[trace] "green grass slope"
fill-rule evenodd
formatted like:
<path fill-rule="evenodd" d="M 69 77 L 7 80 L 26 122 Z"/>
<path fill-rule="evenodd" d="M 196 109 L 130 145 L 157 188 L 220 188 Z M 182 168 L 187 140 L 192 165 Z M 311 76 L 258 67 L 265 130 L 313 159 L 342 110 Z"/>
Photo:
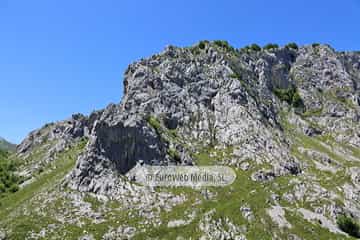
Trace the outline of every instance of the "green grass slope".
<path fill-rule="evenodd" d="M 0 198 L 1 203 L 0 208 L 0 228 L 6 229 L 8 233 L 7 237 L 10 239 L 25 239 L 30 232 L 37 230 L 39 226 L 49 223 L 45 217 L 31 215 L 31 210 L 36 206 L 32 204 L 32 201 L 42 194 L 46 194 L 57 188 L 66 174 L 74 167 L 77 157 L 83 149 L 87 141 L 82 139 L 77 145 L 66 151 L 59 154 L 56 160 L 48 166 L 47 171 L 42 172 L 35 176 L 33 180 L 18 191 Z M 30 214 L 22 212 L 23 209 L 29 209 Z"/>

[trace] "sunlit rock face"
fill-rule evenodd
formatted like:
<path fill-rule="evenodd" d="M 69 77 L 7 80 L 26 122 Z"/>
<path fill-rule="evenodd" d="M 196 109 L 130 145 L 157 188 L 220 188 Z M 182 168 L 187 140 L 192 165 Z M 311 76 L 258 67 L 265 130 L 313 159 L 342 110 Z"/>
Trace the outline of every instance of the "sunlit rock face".
<path fill-rule="evenodd" d="M 110 189 L 112 176 L 125 174 L 139 162 L 152 165 L 183 164 L 196 164 L 192 156 L 205 147 L 220 148 L 232 148 L 232 159 L 224 159 L 224 164 L 240 167 L 246 161 L 249 165 L 270 166 L 270 170 L 253 173 L 254 181 L 261 181 L 288 174 L 301 174 L 305 164 L 291 153 L 292 139 L 284 134 L 284 120 L 295 126 L 296 130 L 308 136 L 332 135 L 337 141 L 349 143 L 355 147 L 360 147 L 359 111 L 360 97 L 359 91 L 360 79 L 359 53 L 351 52 L 337 52 L 328 45 L 314 45 L 304 46 L 297 49 L 285 47 L 256 51 L 247 49 L 238 50 L 228 46 L 221 46 L 213 42 L 205 42 L 204 46 L 196 45 L 190 48 L 166 47 L 164 51 L 129 65 L 124 75 L 124 93 L 120 104 L 112 104 L 103 110 L 92 113 L 89 117 L 76 116 L 67 122 L 56 123 L 45 135 L 42 131 L 32 133 L 18 148 L 18 153 L 23 154 L 37 142 L 44 138 L 57 138 L 62 134 L 69 140 L 86 135 L 90 140 L 85 152 L 80 156 L 77 164 L 69 179 L 73 187 L 85 190 Z"/>

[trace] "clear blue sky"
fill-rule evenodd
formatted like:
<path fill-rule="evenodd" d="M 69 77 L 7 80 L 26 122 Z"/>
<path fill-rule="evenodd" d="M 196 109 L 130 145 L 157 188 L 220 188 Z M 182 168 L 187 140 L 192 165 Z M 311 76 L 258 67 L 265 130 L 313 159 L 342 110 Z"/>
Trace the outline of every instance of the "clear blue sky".
<path fill-rule="evenodd" d="M 360 0 L 315 0 L 282 1 L 256 0 L 247 1 L 213 0 L 145 0 L 141 1 L 131 0 L 98 1 L 82 0 L 30 0 L 0 0 L 0 78 L 1 82 L 0 109 L 0 135 L 18 144 L 30 130 L 41 127 L 45 123 L 64 119 L 76 112 L 87 114 L 93 110 L 102 108 L 111 102 L 119 102 L 122 95 L 123 72 L 128 64 L 140 58 L 159 52 L 168 44 L 182 46 L 191 45 L 202 39 L 226 39 L 235 47 L 241 47 L 253 42 L 263 45 L 269 42 L 283 44 L 292 41 L 302 44 L 317 42 L 328 43 L 339 50 L 360 50 Z"/>

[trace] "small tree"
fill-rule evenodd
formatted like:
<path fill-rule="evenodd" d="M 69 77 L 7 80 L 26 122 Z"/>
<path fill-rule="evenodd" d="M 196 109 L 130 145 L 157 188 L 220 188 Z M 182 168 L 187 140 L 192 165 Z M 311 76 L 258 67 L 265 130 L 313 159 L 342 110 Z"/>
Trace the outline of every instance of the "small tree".
<path fill-rule="evenodd" d="M 292 42 L 293 43 L 288 43 L 285 47 L 285 48 L 290 49 L 298 50 L 298 45 L 296 43 Z"/>
<path fill-rule="evenodd" d="M 261 51 L 261 47 L 258 45 L 254 43 L 254 45 L 253 43 L 250 47 L 251 50 L 256 51 Z"/>
<path fill-rule="evenodd" d="M 357 223 L 355 223 L 353 219 L 344 215 L 342 215 L 337 218 L 337 223 L 340 229 L 345 232 L 354 237 L 360 237 L 360 233 L 359 226 Z"/>
<path fill-rule="evenodd" d="M 227 41 L 223 40 L 215 40 L 213 43 L 218 46 L 228 51 L 235 52 L 236 52 L 235 48 L 230 45 Z"/>
<path fill-rule="evenodd" d="M 14 183 L 14 184 L 11 185 L 9 189 L 9 191 L 13 193 L 18 191 L 19 190 L 19 186 L 18 185 Z"/>
<path fill-rule="evenodd" d="M 263 48 L 266 50 L 276 49 L 279 48 L 279 45 L 277 44 L 268 43 L 270 44 L 266 44 Z"/>
<path fill-rule="evenodd" d="M 318 43 L 313 43 L 312 46 L 314 48 L 319 47 L 321 45 Z"/>
<path fill-rule="evenodd" d="M 204 49 L 205 47 L 208 42 L 209 41 L 200 41 L 198 45 L 200 49 Z"/>
<path fill-rule="evenodd" d="M 305 106 L 304 105 L 304 103 L 299 93 L 296 91 L 292 97 L 292 102 L 293 106 L 297 108 Z"/>

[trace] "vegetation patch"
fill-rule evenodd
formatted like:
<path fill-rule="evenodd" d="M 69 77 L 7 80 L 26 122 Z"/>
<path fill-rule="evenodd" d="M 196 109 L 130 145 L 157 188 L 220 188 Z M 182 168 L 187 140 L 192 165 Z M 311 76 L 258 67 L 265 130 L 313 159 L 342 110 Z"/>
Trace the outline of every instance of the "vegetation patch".
<path fill-rule="evenodd" d="M 84 201 L 89 203 L 91 204 L 91 208 L 95 211 L 97 211 L 101 205 L 101 203 L 96 197 L 89 195 L 91 194 L 86 194 L 83 199 Z"/>
<path fill-rule="evenodd" d="M 302 116 L 305 117 L 309 117 L 313 116 L 317 117 L 321 116 L 323 110 L 322 106 L 321 108 L 314 109 L 310 109 L 303 113 Z"/>
<path fill-rule="evenodd" d="M 236 52 L 236 49 L 230 45 L 227 41 L 223 40 L 215 40 L 213 43 L 217 46 L 226 50 L 230 52 Z"/>
<path fill-rule="evenodd" d="M 301 239 L 344 239 L 344 235 L 338 235 L 329 231 L 328 229 L 324 228 L 321 224 L 314 221 L 315 222 L 310 222 L 304 219 L 301 213 L 297 213 L 299 212 L 285 210 L 285 216 L 292 226 L 292 227 L 293 228 L 289 229 L 289 232 L 298 235 L 296 236 L 301 236 Z"/>
<path fill-rule="evenodd" d="M 337 223 L 340 229 L 345 232 L 349 234 L 351 236 L 358 238 L 360 238 L 360 228 L 358 224 L 351 218 L 347 216 L 343 215 L 342 215 L 337 218 Z"/>
<path fill-rule="evenodd" d="M 319 55 L 319 50 L 320 44 L 318 43 L 314 43 L 313 42 L 312 47 L 314 51 L 315 55 Z"/>
<path fill-rule="evenodd" d="M 261 47 L 258 45 L 254 43 L 254 45 L 253 43 L 250 47 L 251 50 L 256 51 L 261 51 Z"/>
<path fill-rule="evenodd" d="M 44 172 L 37 176 L 33 182 L 27 185 L 16 193 L 10 194 L 3 198 L 2 201 L 3 207 L 0 208 L 0 219 L 4 219 L 15 209 L 35 196 L 41 191 L 57 184 L 74 166 L 78 155 L 83 149 L 87 143 L 87 139 L 83 138 L 78 144 L 67 151 L 60 153 L 57 158 L 54 162 L 51 171 Z"/>
<path fill-rule="evenodd" d="M 302 100 L 300 95 L 297 90 L 294 86 L 293 86 L 286 89 L 282 89 L 278 88 L 273 89 L 274 94 L 282 101 L 286 101 L 289 105 L 291 105 L 296 108 L 300 108 L 304 107 L 304 105 L 303 100 Z"/>
<path fill-rule="evenodd" d="M 254 44 L 248 45 L 246 46 L 241 49 L 243 51 L 249 52 L 250 51 L 258 52 L 262 50 L 262 49 L 258 44 L 252 43 Z"/>
<path fill-rule="evenodd" d="M 169 156 L 176 161 L 179 162 L 181 161 L 181 157 L 177 150 L 174 148 L 169 148 L 167 152 L 168 152 Z"/>
<path fill-rule="evenodd" d="M 157 134 L 162 140 L 168 144 L 168 146 L 172 144 L 169 143 L 172 143 L 176 145 L 180 144 L 180 145 L 184 146 L 184 144 L 180 142 L 180 140 L 177 134 L 176 129 L 168 129 L 165 127 L 163 125 L 155 116 L 148 116 L 147 120 L 150 126 L 155 130 Z M 181 160 L 181 157 L 179 153 L 176 149 L 176 147 L 172 147 L 170 146 L 167 150 L 168 155 L 173 159 L 178 162 L 182 161 Z"/>
<path fill-rule="evenodd" d="M 200 41 L 198 45 L 199 48 L 201 49 L 205 49 L 206 45 L 210 42 L 205 40 L 204 41 Z"/>
<path fill-rule="evenodd" d="M 234 78 L 240 80 L 242 79 L 241 74 L 240 74 L 236 72 L 233 73 L 229 75 L 230 78 Z"/>
<path fill-rule="evenodd" d="M 268 43 L 270 44 L 267 44 L 262 48 L 266 50 L 272 50 L 280 48 L 279 47 L 279 45 L 278 44 Z"/>
<path fill-rule="evenodd" d="M 7 194 L 17 192 L 19 189 L 19 185 L 23 179 L 19 177 L 19 176 L 14 173 L 17 169 L 17 167 L 15 161 L 12 161 L 8 158 L 10 153 L 0 150 L 0 198 L 5 197 Z M 1 203 L 0 201 L 0 205 L 1 207 Z"/>
<path fill-rule="evenodd" d="M 202 49 L 203 51 L 209 43 L 209 41 L 205 40 L 201 41 L 196 45 L 191 47 L 190 46 L 190 51 L 191 51 L 193 55 L 197 55 L 201 53 Z"/>
<path fill-rule="evenodd" d="M 162 129 L 160 121 L 155 117 L 153 116 L 149 116 L 147 119 L 147 120 L 150 125 L 157 133 L 158 134 L 160 135 L 162 133 Z"/>
<path fill-rule="evenodd" d="M 285 48 L 290 49 L 298 50 L 298 45 L 296 43 L 292 42 L 293 43 L 288 43 L 285 47 Z"/>

